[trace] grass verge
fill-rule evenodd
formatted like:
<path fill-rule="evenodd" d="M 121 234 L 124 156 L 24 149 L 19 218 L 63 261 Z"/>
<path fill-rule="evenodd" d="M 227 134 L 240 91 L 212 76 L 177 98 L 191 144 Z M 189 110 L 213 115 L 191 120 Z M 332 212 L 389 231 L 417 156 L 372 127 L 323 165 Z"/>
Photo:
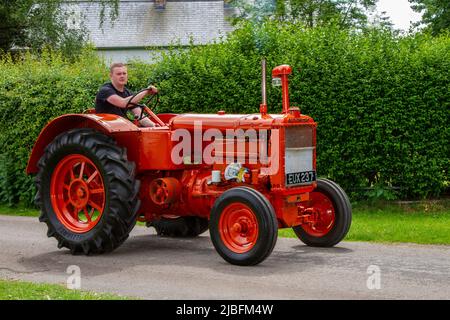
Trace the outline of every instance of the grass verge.
<path fill-rule="evenodd" d="M 132 298 L 123 297 L 118 295 L 108 294 L 102 294 L 91 292 L 76 290 L 70 290 L 61 285 L 53 284 L 41 284 L 12 280 L 0 280 L 0 300 L 127 300 Z"/>
<path fill-rule="evenodd" d="M 0 214 L 3 215 L 20 216 L 39 217 L 40 213 L 40 211 L 36 209 L 28 208 L 21 206 L 21 205 L 13 207 L 10 207 L 6 205 L 0 205 Z"/>
<path fill-rule="evenodd" d="M 430 201 L 414 203 L 365 203 L 353 205 L 353 215 L 352 224 L 349 232 L 344 241 L 361 241 L 393 243 L 404 242 L 424 244 L 450 244 L 450 200 L 442 200 L 440 201 Z M 283 237 L 296 237 L 295 233 L 290 229 L 282 229 L 278 234 Z"/>
<path fill-rule="evenodd" d="M 416 202 L 418 203 L 387 202 L 369 203 L 359 203 L 353 205 L 353 218 L 351 228 L 345 240 L 350 241 L 389 242 L 395 243 L 398 242 L 407 242 L 423 244 L 450 244 L 450 200 Z M 39 216 L 38 210 L 21 207 L 12 208 L 2 205 L 0 207 L 0 214 L 24 216 Z M 290 229 L 280 229 L 278 234 L 282 237 L 296 237 L 295 233 Z"/>

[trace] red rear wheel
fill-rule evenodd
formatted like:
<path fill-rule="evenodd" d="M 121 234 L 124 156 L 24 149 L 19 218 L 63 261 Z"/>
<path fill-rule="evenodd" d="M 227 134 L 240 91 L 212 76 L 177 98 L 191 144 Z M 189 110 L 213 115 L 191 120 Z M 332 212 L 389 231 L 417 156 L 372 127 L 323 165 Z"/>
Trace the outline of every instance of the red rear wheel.
<path fill-rule="evenodd" d="M 48 227 L 47 236 L 56 238 L 59 248 L 65 247 L 70 249 L 72 254 L 83 252 L 87 254 L 108 252 L 113 250 L 119 246 L 125 241 L 136 222 L 136 214 L 140 204 L 138 196 L 140 183 L 135 178 L 135 165 L 127 159 L 126 150 L 118 146 L 112 138 L 92 129 L 84 128 L 76 128 L 63 133 L 56 137 L 46 149 L 38 164 L 39 170 L 35 180 L 37 189 L 36 203 L 41 209 L 40 221 L 46 223 Z"/>
<path fill-rule="evenodd" d="M 76 233 L 84 233 L 89 231 L 95 227 L 101 218 L 105 205 L 105 190 L 103 180 L 97 166 L 88 158 L 79 154 L 73 154 L 67 156 L 60 161 L 56 167 L 51 178 L 50 196 L 53 208 L 58 219 L 68 229 Z"/>

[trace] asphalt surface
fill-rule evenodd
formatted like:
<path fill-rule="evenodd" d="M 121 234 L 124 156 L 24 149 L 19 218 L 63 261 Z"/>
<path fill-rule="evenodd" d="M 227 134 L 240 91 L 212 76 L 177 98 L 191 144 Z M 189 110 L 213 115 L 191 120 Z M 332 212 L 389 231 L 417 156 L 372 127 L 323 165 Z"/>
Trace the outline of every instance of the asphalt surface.
<path fill-rule="evenodd" d="M 333 248 L 309 248 L 296 239 L 279 238 L 271 256 L 258 266 L 240 267 L 228 264 L 216 253 L 207 232 L 197 238 L 181 240 L 156 236 L 153 228 L 137 226 L 123 245 L 112 253 L 94 256 L 72 256 L 67 249 L 57 249 L 55 239 L 46 237 L 47 226 L 35 218 L 0 216 L 0 278 L 66 284 L 69 276 L 67 270 L 70 265 L 79 266 L 81 273 L 81 289 L 149 299 L 237 299 L 241 300 L 268 299 L 450 299 L 450 246 L 441 246 L 406 244 L 380 244 L 357 242 L 342 242 Z"/>

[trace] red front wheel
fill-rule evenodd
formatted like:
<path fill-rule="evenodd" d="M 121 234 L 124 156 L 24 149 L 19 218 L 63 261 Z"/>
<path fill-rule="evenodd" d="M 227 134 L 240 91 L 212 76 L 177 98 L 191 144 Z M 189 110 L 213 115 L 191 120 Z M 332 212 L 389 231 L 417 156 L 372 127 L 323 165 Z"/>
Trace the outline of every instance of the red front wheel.
<path fill-rule="evenodd" d="M 310 195 L 307 211 L 311 218 L 309 222 L 292 228 L 300 240 L 309 246 L 324 247 L 330 247 L 335 245 L 341 241 L 347 234 L 351 224 L 352 216 L 351 206 L 348 197 L 342 188 L 333 181 L 326 179 L 319 179 L 317 187 Z"/>
<path fill-rule="evenodd" d="M 213 244 L 219 254 L 227 261 L 232 264 L 239 265 L 255 265 L 261 262 L 269 256 L 273 249 L 277 240 L 278 230 L 278 224 L 273 207 L 263 194 L 251 188 L 245 187 L 235 187 L 224 192 L 216 201 L 211 211 L 210 226 L 210 233 Z"/>

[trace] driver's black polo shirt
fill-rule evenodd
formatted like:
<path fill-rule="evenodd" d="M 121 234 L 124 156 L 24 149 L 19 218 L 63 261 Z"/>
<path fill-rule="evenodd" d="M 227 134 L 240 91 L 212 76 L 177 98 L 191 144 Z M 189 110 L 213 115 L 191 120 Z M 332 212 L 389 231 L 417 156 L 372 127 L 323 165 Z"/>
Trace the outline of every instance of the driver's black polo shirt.
<path fill-rule="evenodd" d="M 126 109 L 117 107 L 109 103 L 107 100 L 109 97 L 116 94 L 121 97 L 125 98 L 133 95 L 131 91 L 126 88 L 125 87 L 123 92 L 117 90 L 111 83 L 107 83 L 102 86 L 97 94 L 95 101 L 96 105 L 95 109 L 96 113 L 100 113 L 115 114 L 126 118 Z"/>

